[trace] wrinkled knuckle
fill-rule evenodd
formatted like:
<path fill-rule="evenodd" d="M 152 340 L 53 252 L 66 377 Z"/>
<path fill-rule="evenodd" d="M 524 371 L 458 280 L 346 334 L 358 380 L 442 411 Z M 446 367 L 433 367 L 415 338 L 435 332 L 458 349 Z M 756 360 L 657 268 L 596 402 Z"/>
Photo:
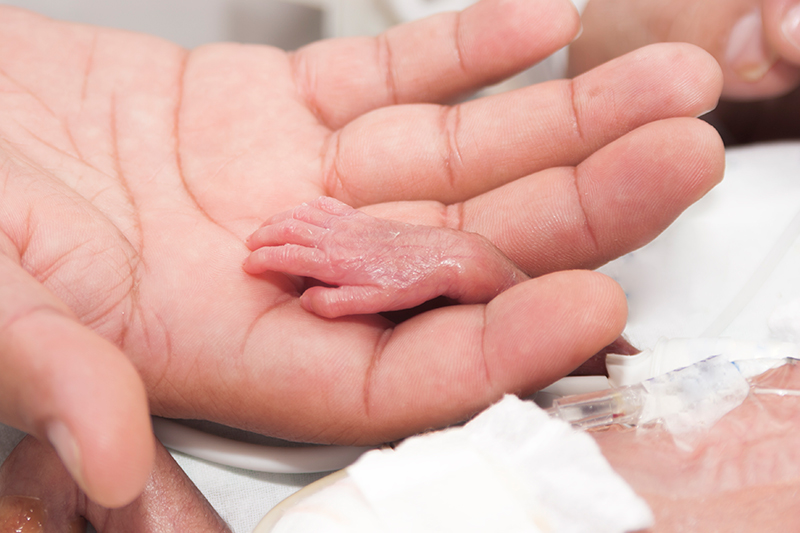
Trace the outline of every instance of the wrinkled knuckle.
<path fill-rule="evenodd" d="M 583 122 L 582 104 L 580 100 L 580 95 L 581 91 L 577 84 L 577 80 L 568 80 L 569 100 L 569 111 L 573 134 L 578 141 L 585 141 L 585 136 Z"/>
<path fill-rule="evenodd" d="M 465 50 L 465 42 L 462 30 L 462 26 L 463 16 L 462 12 L 456 12 L 453 18 L 453 30 L 454 51 L 456 58 L 456 62 L 461 72 L 468 76 L 470 69 L 467 64 Z"/>
<path fill-rule="evenodd" d="M 283 222 L 278 228 L 278 232 L 279 238 L 285 240 L 298 232 L 300 226 L 296 220 L 292 219 Z"/>
<path fill-rule="evenodd" d="M 295 207 L 291 211 L 291 219 L 300 220 L 304 220 L 308 215 L 312 209 L 309 205 L 304 203 Z"/>
<path fill-rule="evenodd" d="M 441 119 L 441 130 L 443 142 L 443 159 L 442 163 L 448 187 L 451 193 L 458 195 L 458 191 L 462 188 L 461 178 L 464 165 L 459 141 L 461 124 L 461 105 L 455 105 L 455 106 L 443 108 Z"/>
<path fill-rule="evenodd" d="M 395 72 L 395 68 L 392 45 L 388 32 L 385 32 L 376 37 L 375 41 L 377 49 L 378 65 L 383 74 L 386 91 L 389 102 L 395 105 L 399 103 L 397 76 Z"/>

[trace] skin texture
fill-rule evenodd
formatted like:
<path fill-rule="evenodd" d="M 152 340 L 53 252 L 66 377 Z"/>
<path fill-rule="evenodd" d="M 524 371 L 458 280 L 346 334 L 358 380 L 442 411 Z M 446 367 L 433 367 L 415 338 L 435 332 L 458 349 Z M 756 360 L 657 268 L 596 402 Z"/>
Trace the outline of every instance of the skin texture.
<path fill-rule="evenodd" d="M 88 499 L 76 484 L 51 448 L 28 435 L 15 449 L 0 468 L 0 531 L 24 533 L 83 533 L 87 520 L 100 532 L 141 533 L 145 532 L 176 533 L 195 531 L 224 533 L 231 531 L 162 446 L 157 445 L 154 467 L 142 495 L 126 506 L 115 510 L 106 509 Z"/>
<path fill-rule="evenodd" d="M 700 46 L 712 54 L 721 66 L 724 78 L 723 102 L 707 119 L 721 130 L 727 144 L 734 144 L 797 137 L 800 132 L 796 118 L 800 103 L 800 9 L 793 11 L 799 4 L 793 0 L 589 0 L 582 17 L 583 33 L 570 48 L 569 73 L 576 75 L 639 47 L 658 42 L 686 42 Z"/>
<path fill-rule="evenodd" d="M 742 532 L 753 531 L 776 532 L 797 530 L 800 525 L 800 512 L 797 507 L 797 498 L 800 491 L 800 458 L 797 453 L 800 437 L 795 429 L 800 421 L 800 397 L 757 394 L 751 393 L 743 404 L 726 415 L 689 452 L 678 449 L 669 433 L 658 429 L 641 432 L 616 428 L 592 433 L 610 463 L 650 505 L 656 517 L 656 526 L 652 532 L 677 533 L 699 531 Z M 800 372 L 796 364 L 776 369 L 757 378 L 756 387 L 798 390 L 800 386 Z"/>
<path fill-rule="evenodd" d="M 248 238 L 248 247 L 253 251 L 243 266 L 250 275 L 272 271 L 310 278 L 332 286 L 303 287 L 300 302 L 304 309 L 329 318 L 351 315 L 410 309 L 440 296 L 465 304 L 486 303 L 505 290 L 529 278 L 486 239 L 479 235 L 450 229 L 408 224 L 371 217 L 331 198 L 322 197 L 310 203 L 273 217 Z"/>
<path fill-rule="evenodd" d="M 736 532 L 763 531 L 767 533 L 793 531 L 800 527 L 800 515 L 796 503 L 800 485 L 800 461 L 798 455 L 798 433 L 792 430 L 800 421 L 800 396 L 755 395 L 751 393 L 743 404 L 726 415 L 689 451 L 677 448 L 670 434 L 656 427 L 642 432 L 614 427 L 592 433 L 603 453 L 617 472 L 648 502 L 657 519 L 651 533 L 681 533 L 715 531 Z M 27 436 L 0 469 L 0 529 L 25 525 L 21 533 L 78 532 L 85 516 L 102 532 L 185 531 L 229 531 L 162 447 L 158 448 L 155 469 L 144 495 L 127 507 L 111 511 L 101 508 L 86 499 L 50 448 Z M 789 365 L 769 372 L 756 379 L 754 388 L 799 390 L 800 372 L 797 365 Z"/>
<path fill-rule="evenodd" d="M 490 98 L 448 105 L 470 91 L 521 70 L 571 41 L 579 26 L 572 4 L 559 0 L 486 0 L 460 14 L 450 13 L 391 30 L 379 37 L 317 43 L 290 54 L 268 47 L 219 44 L 188 51 L 153 37 L 52 21 L 18 9 L 0 6 L 0 369 L 0 420 L 52 444 L 83 492 L 100 504 L 116 508 L 134 500 L 147 484 L 156 454 L 148 414 L 207 419 L 288 439 L 349 444 L 383 442 L 464 419 L 508 392 L 529 393 L 568 373 L 620 334 L 626 318 L 625 295 L 608 277 L 584 271 L 645 244 L 722 178 L 723 150 L 717 133 L 694 117 L 714 106 L 722 84 L 719 71 L 709 55 L 690 45 L 654 46 L 617 60 L 572 81 L 557 81 Z M 295 279 L 282 274 L 249 275 L 240 268 L 249 253 L 243 241 L 268 217 L 324 195 L 337 198 L 373 216 L 482 234 L 533 279 L 516 285 L 485 305 L 459 305 L 424 313 L 398 325 L 377 314 L 328 320 L 303 309 Z"/>
<path fill-rule="evenodd" d="M 580 37 L 570 48 L 570 69 L 572 74 L 585 71 L 613 58 L 645 45 L 660 42 L 691 42 L 709 51 L 721 65 L 724 77 L 723 97 L 734 99 L 760 99 L 784 94 L 800 84 L 800 47 L 792 43 L 784 30 L 783 23 L 793 5 L 792 0 L 590 0 L 585 8 L 582 19 L 584 30 Z"/>

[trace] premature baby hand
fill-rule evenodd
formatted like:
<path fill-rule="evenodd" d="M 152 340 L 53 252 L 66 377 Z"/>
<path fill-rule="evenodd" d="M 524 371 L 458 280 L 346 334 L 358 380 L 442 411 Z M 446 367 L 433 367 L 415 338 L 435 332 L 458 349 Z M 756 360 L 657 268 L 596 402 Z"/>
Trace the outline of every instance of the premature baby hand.
<path fill-rule="evenodd" d="M 275 271 L 309 278 L 325 285 L 311 283 L 300 297 L 303 308 L 325 317 L 373 313 L 410 308 L 442 295 L 464 304 L 489 302 L 495 295 L 529 278 L 484 237 L 477 234 L 444 228 L 414 225 L 372 217 L 329 197 L 321 198 L 270 218 L 246 242 L 252 253 L 245 262 L 244 269 L 251 274 Z"/>

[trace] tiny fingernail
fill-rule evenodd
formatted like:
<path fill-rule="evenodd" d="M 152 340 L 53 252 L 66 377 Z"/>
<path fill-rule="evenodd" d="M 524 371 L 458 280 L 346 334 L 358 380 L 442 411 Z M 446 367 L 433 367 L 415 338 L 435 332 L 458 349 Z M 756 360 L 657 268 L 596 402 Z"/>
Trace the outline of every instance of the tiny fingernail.
<path fill-rule="evenodd" d="M 79 486 L 84 487 L 81 456 L 80 449 L 76 440 L 68 428 L 63 422 L 57 421 L 53 421 L 48 424 L 46 431 L 47 438 L 50 443 L 55 449 L 60 459 Z"/>
<path fill-rule="evenodd" d="M 14 496 L 2 496 L 0 499 L 0 531 L 4 532 L 25 533 L 40 533 L 44 531 L 45 511 L 41 501 L 37 498 L 32 497 Z"/>
<path fill-rule="evenodd" d="M 782 19 L 781 30 L 787 41 L 800 50 L 800 5 L 796 5 L 787 12 Z"/>
<path fill-rule="evenodd" d="M 777 54 L 770 50 L 765 42 L 760 9 L 755 9 L 740 19 L 734 26 L 729 37 L 725 57 L 730 68 L 745 81 L 754 82 L 764 77 L 777 60 Z"/>

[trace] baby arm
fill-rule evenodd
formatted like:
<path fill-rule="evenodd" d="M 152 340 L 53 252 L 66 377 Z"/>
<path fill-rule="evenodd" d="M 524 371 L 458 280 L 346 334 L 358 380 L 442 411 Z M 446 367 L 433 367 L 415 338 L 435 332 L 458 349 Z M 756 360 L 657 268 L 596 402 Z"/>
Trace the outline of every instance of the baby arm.
<path fill-rule="evenodd" d="M 323 197 L 273 217 L 252 234 L 247 243 L 252 252 L 243 266 L 250 275 L 276 271 L 315 279 L 325 284 L 309 287 L 301 297 L 301 304 L 305 309 L 326 317 L 373 313 L 411 308 L 442 295 L 463 304 L 488 302 L 497 294 L 529 278 L 484 237 L 476 234 L 444 228 L 414 225 L 371 217 L 332 198 Z"/>

